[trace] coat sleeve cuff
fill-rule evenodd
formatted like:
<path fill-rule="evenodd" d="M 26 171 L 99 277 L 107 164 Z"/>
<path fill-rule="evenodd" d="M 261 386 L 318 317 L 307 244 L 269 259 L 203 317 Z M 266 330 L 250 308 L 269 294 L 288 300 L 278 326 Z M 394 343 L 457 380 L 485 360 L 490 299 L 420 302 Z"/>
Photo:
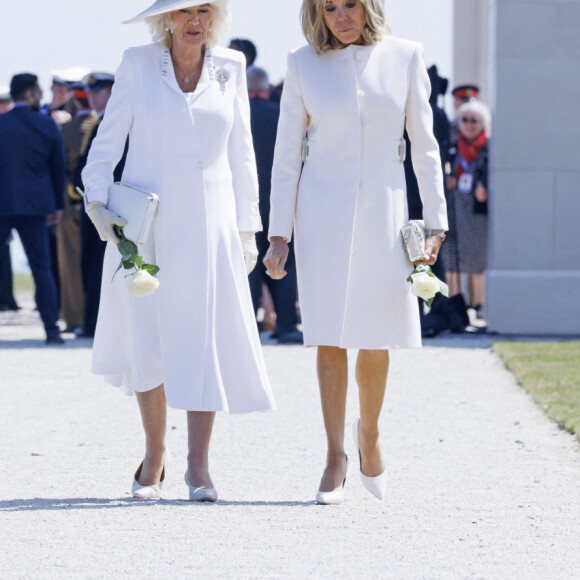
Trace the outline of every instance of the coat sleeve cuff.
<path fill-rule="evenodd" d="M 262 231 L 263 228 L 260 216 L 239 216 L 237 221 L 238 231 L 241 232 L 257 232 Z"/>

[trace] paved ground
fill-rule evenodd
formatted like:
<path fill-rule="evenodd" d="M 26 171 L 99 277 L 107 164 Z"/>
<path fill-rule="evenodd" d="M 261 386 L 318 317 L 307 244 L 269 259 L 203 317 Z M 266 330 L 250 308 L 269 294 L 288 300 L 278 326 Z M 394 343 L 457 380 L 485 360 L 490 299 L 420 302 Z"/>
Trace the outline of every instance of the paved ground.
<path fill-rule="evenodd" d="M 279 407 L 276 413 L 218 417 L 212 448 L 212 474 L 222 498 L 217 505 L 196 505 L 185 501 L 188 492 L 182 479 L 185 468 L 186 438 L 184 413 L 171 411 L 169 441 L 173 454 L 165 499 L 159 502 L 134 501 L 129 494 L 132 476 L 142 457 L 142 435 L 136 403 L 89 374 L 90 341 L 70 340 L 65 347 L 44 347 L 40 328 L 28 302 L 24 313 L 0 315 L 0 571 L 1 579 L 202 578 L 495 578 L 565 579 L 580 578 L 580 445 L 550 422 L 521 389 L 489 349 L 489 339 L 475 337 L 432 340 L 424 350 L 392 352 L 392 369 L 381 428 L 391 481 L 388 499 L 381 504 L 363 489 L 355 468 L 347 482 L 348 501 L 341 507 L 322 507 L 313 502 L 324 460 L 323 435 L 314 369 L 315 350 L 265 345 L 264 351 Z M 357 415 L 356 388 L 352 380 L 347 417 L 350 423 Z M 346 449 L 353 460 L 357 457 L 350 437 Z"/>

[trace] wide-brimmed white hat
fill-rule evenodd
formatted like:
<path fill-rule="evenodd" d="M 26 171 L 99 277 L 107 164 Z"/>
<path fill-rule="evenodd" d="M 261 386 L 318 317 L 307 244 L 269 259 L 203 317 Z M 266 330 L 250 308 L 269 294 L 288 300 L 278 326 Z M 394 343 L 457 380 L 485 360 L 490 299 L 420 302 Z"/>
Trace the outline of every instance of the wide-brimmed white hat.
<path fill-rule="evenodd" d="M 140 22 L 147 17 L 156 16 L 184 8 L 192 7 L 208 3 L 214 2 L 217 0 L 157 0 L 151 6 L 136 16 L 123 22 L 125 24 Z"/>

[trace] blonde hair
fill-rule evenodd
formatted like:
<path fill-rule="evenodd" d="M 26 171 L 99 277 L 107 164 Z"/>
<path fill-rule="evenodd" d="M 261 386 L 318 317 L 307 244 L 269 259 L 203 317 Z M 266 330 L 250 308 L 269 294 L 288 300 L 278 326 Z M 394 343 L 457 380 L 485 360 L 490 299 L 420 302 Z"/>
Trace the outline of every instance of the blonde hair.
<path fill-rule="evenodd" d="M 215 0 L 210 3 L 212 7 L 212 19 L 207 41 L 208 46 L 215 46 L 218 40 L 225 31 L 229 28 L 231 21 L 231 15 L 227 5 L 227 0 Z M 171 13 L 168 12 L 160 15 L 148 17 L 144 19 L 148 25 L 153 41 L 163 48 L 170 49 L 173 47 L 173 36 L 171 32 L 172 23 L 171 18 Z"/>
<path fill-rule="evenodd" d="M 323 8 L 331 0 L 303 0 L 300 16 L 303 32 L 308 42 L 319 54 L 329 51 L 343 48 L 342 44 L 327 27 L 323 15 Z M 383 0 L 359 0 L 365 9 L 366 17 L 366 22 L 361 35 L 363 45 L 372 45 L 379 41 L 386 35 L 391 35 L 391 30 L 386 21 Z"/>

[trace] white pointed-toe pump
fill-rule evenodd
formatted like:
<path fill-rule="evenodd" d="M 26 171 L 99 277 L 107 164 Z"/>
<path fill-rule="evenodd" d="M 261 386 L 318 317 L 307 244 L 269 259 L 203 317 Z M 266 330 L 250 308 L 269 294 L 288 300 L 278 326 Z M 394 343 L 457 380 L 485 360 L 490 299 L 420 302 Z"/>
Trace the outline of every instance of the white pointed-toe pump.
<path fill-rule="evenodd" d="M 189 501 L 206 502 L 218 502 L 218 496 L 217 492 L 215 488 L 209 488 L 197 487 L 192 484 L 189 478 L 188 470 L 187 472 L 186 470 L 184 478 L 189 490 Z"/>
<path fill-rule="evenodd" d="M 148 486 L 141 485 L 139 482 L 139 478 L 143 467 L 143 462 L 142 462 L 135 473 L 132 488 L 132 497 L 138 499 L 160 499 L 160 495 L 165 481 L 165 466 L 164 464 L 159 483 Z"/>
<path fill-rule="evenodd" d="M 350 468 L 350 464 L 347 455 L 346 460 L 346 472 L 341 489 L 330 491 L 318 491 L 316 495 L 316 503 L 322 505 L 338 505 L 342 504 L 345 500 L 345 495 L 344 491 L 346 480 L 348 476 Z"/>
<path fill-rule="evenodd" d="M 360 452 L 358 440 L 358 432 L 360 417 L 354 421 L 352 426 L 354 442 L 359 456 L 360 466 L 360 476 L 364 487 L 379 500 L 384 500 L 386 496 L 387 484 L 387 477 L 386 468 L 382 474 L 373 477 L 365 476 L 362 472 L 362 458 Z"/>

